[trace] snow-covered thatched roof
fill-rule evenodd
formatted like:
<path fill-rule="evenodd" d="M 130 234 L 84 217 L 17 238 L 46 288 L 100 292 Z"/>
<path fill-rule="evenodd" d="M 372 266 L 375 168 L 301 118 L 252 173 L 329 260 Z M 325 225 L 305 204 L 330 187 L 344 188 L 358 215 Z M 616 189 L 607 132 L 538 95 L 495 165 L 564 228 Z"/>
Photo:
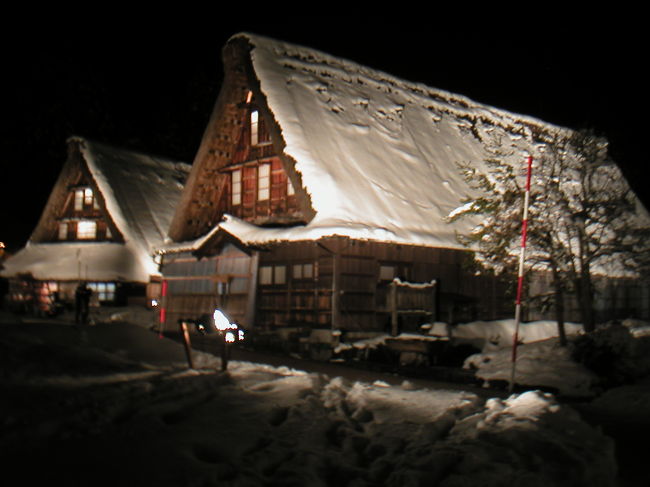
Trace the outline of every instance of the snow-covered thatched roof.
<path fill-rule="evenodd" d="M 158 269 L 152 258 L 153 250 L 159 247 L 163 242 L 190 167 L 186 164 L 173 162 L 92 142 L 79 137 L 72 137 L 68 141 L 70 147 L 77 151 L 103 201 L 104 210 L 118 232 L 123 238 L 123 242 L 47 242 L 35 237 L 54 215 L 56 202 L 55 193 L 68 191 L 65 178 L 59 178 L 41 218 L 26 247 L 20 251 L 6 262 L 2 275 L 31 274 L 38 279 L 67 280 L 82 277 L 91 280 L 117 280 L 147 282 L 150 276 L 158 274 Z M 62 173 L 69 171 L 79 158 L 69 157 Z"/>
<path fill-rule="evenodd" d="M 308 196 L 315 215 L 305 226 L 285 229 L 266 229 L 254 226 L 229 216 L 218 226 L 246 243 L 312 239 L 320 236 L 339 235 L 390 242 L 457 248 L 461 247 L 456 238 L 456 232 L 471 229 L 471 221 L 447 223 L 446 218 L 472 191 L 462 177 L 457 164 L 481 164 L 496 146 L 513 162 L 524 164 L 528 154 L 536 154 L 541 145 L 567 130 L 532 118 L 518 115 L 474 102 L 468 98 L 407 81 L 315 50 L 245 33 L 234 36 L 229 42 L 248 42 L 252 69 L 269 110 L 279 127 L 284 144 L 283 158 L 296 162 L 294 168 Z"/>

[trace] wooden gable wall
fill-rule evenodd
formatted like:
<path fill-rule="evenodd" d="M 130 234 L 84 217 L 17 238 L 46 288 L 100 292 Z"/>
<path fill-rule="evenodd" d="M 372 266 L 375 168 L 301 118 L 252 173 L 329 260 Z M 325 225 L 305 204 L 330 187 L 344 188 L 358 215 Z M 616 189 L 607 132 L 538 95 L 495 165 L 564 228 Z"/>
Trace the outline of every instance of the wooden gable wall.
<path fill-rule="evenodd" d="M 198 150 L 186 188 L 170 228 L 169 236 L 176 241 L 190 240 L 205 234 L 221 221 L 225 212 L 259 225 L 274 224 L 288 225 L 308 222 L 314 215 L 308 196 L 302 187 L 300 176 L 293 169 L 295 162 L 283 153 L 284 144 L 280 129 L 268 107 L 250 61 L 250 45 L 242 39 L 227 44 L 223 52 L 225 78 L 218 99 Z M 252 110 L 258 110 L 261 128 L 268 134 L 269 140 L 258 144 L 250 144 L 250 115 Z M 261 165 L 270 165 L 269 198 L 261 199 L 256 196 L 259 186 L 259 173 Z M 233 176 L 237 171 L 241 177 L 242 203 L 237 205 L 232 198 Z M 295 195 L 287 193 L 287 177 L 291 182 Z"/>
<path fill-rule="evenodd" d="M 73 241 L 90 242 L 101 241 L 124 242 L 123 236 L 117 228 L 106 208 L 106 202 L 93 177 L 81 153 L 78 141 L 74 141 L 69 144 L 68 151 L 68 158 L 56 183 L 37 226 L 31 237 L 31 241 L 36 243 L 55 242 L 69 242 Z M 80 222 L 94 222 L 96 225 L 95 238 L 77 239 L 78 227 Z M 81 208 L 75 208 L 75 190 L 89 188 L 92 192 L 92 203 L 82 202 Z M 65 236 L 60 234 L 60 226 L 63 222 L 67 226 Z"/>

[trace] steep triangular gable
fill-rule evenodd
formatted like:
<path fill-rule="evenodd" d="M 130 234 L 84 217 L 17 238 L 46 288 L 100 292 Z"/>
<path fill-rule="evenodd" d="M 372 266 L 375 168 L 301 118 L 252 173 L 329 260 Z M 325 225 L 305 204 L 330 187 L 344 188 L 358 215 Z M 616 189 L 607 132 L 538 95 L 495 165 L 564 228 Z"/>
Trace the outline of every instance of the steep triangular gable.
<path fill-rule="evenodd" d="M 68 157 L 37 226 L 27 245 L 9 260 L 2 274 L 7 277 L 30 273 L 35 279 L 67 281 L 82 278 L 99 281 L 116 281 L 149 282 L 151 275 L 159 275 L 158 266 L 153 257 L 154 249 L 160 248 L 189 170 L 189 165 L 164 160 L 91 142 L 78 137 L 68 139 Z M 68 221 L 72 225 L 92 218 L 97 222 L 107 222 L 111 232 L 108 240 L 102 231 L 95 234 L 95 238 L 71 239 L 59 239 L 59 223 Z M 88 200 L 80 202 L 78 209 L 74 209 L 75 191 L 89 189 Z"/>
<path fill-rule="evenodd" d="M 253 214 L 243 214 L 239 216 L 250 221 L 289 225 L 308 222 L 314 215 L 309 198 L 303 187 L 301 177 L 294 169 L 295 161 L 284 154 L 284 143 L 280 129 L 266 103 L 265 95 L 259 90 L 259 82 L 250 64 L 250 45 L 244 39 L 240 42 L 231 42 L 224 48 L 223 55 L 225 78 L 217 101 L 193 164 L 191 173 L 171 225 L 169 235 L 175 241 L 191 240 L 205 234 L 221 221 L 222 217 L 232 205 L 226 204 L 231 185 L 232 172 L 245 167 L 252 168 L 253 161 L 271 164 L 274 160 L 283 177 L 289 179 L 296 203 L 282 215 L 275 214 L 276 218 L 258 218 Z M 252 153 L 246 142 L 250 139 L 250 114 L 254 110 L 259 112 L 260 121 L 268 132 L 270 143 L 254 148 L 257 152 Z M 267 211 L 273 217 L 274 209 Z"/>
<path fill-rule="evenodd" d="M 52 191 L 37 225 L 30 238 L 31 243 L 86 241 L 124 242 L 123 232 L 118 228 L 106 205 L 106 199 L 90 169 L 80 147 L 83 142 L 79 139 L 69 139 L 68 144 L 68 157 L 59 177 Z M 87 230 L 85 234 L 79 226 L 87 222 L 95 222 L 95 236 L 91 237 Z"/>

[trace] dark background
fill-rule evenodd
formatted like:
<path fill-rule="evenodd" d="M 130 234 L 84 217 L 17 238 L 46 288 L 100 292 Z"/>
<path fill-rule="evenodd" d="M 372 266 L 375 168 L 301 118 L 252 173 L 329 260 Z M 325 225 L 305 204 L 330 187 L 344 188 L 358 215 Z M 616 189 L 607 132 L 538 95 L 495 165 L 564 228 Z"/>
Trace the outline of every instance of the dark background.
<path fill-rule="evenodd" d="M 413 11 L 405 18 L 397 9 L 392 16 L 377 18 L 361 16 L 290 16 L 280 20 L 260 15 L 250 18 L 242 11 L 235 20 L 198 11 L 190 16 L 171 16 L 164 22 L 145 17 L 130 20 L 123 16 L 70 14 L 66 20 L 27 22 L 7 16 L 7 26 L 16 21 L 19 28 L 2 34 L 3 58 L 0 154 L 2 158 L 0 236 L 11 252 L 23 246 L 34 228 L 66 157 L 66 139 L 75 134 L 101 142 L 191 163 L 217 96 L 222 78 L 220 50 L 230 36 L 238 32 L 248 31 L 311 47 L 387 72 L 398 77 L 468 96 L 476 101 L 572 128 L 591 128 L 610 139 L 610 151 L 645 204 L 650 207 L 645 183 L 650 175 L 645 154 L 647 98 L 644 70 L 648 60 L 645 37 L 629 18 L 620 23 L 606 15 L 597 20 L 569 19 L 556 15 L 533 24 L 529 18 L 504 21 L 468 21 L 461 16 L 424 17 Z"/>

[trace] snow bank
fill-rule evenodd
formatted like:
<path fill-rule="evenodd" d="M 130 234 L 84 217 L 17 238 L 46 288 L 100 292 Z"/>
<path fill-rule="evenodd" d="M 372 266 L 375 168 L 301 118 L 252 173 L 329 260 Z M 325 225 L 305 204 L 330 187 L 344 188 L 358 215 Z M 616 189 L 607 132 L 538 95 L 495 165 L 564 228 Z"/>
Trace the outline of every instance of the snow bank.
<path fill-rule="evenodd" d="M 452 337 L 457 341 L 471 343 L 481 349 L 485 348 L 492 349 L 511 346 L 515 330 L 515 319 L 510 319 L 490 321 L 479 321 L 458 325 L 452 328 Z M 557 321 L 536 321 L 520 324 L 518 338 L 521 343 L 529 343 L 544 340 L 558 336 Z M 565 323 L 565 331 L 567 335 L 576 335 L 583 332 L 582 324 L 570 323 Z"/>
<path fill-rule="evenodd" d="M 561 347 L 558 340 L 554 338 L 547 340 L 520 345 L 517 352 L 515 383 L 520 385 L 552 388 L 567 396 L 582 397 L 590 397 L 594 395 L 593 387 L 598 383 L 598 377 L 592 372 L 572 359 L 570 351 L 567 347 Z M 472 355 L 465 360 L 464 369 L 476 369 L 476 376 L 485 381 L 502 381 L 509 382 L 511 374 L 511 348 L 503 348 L 495 351 Z"/>

